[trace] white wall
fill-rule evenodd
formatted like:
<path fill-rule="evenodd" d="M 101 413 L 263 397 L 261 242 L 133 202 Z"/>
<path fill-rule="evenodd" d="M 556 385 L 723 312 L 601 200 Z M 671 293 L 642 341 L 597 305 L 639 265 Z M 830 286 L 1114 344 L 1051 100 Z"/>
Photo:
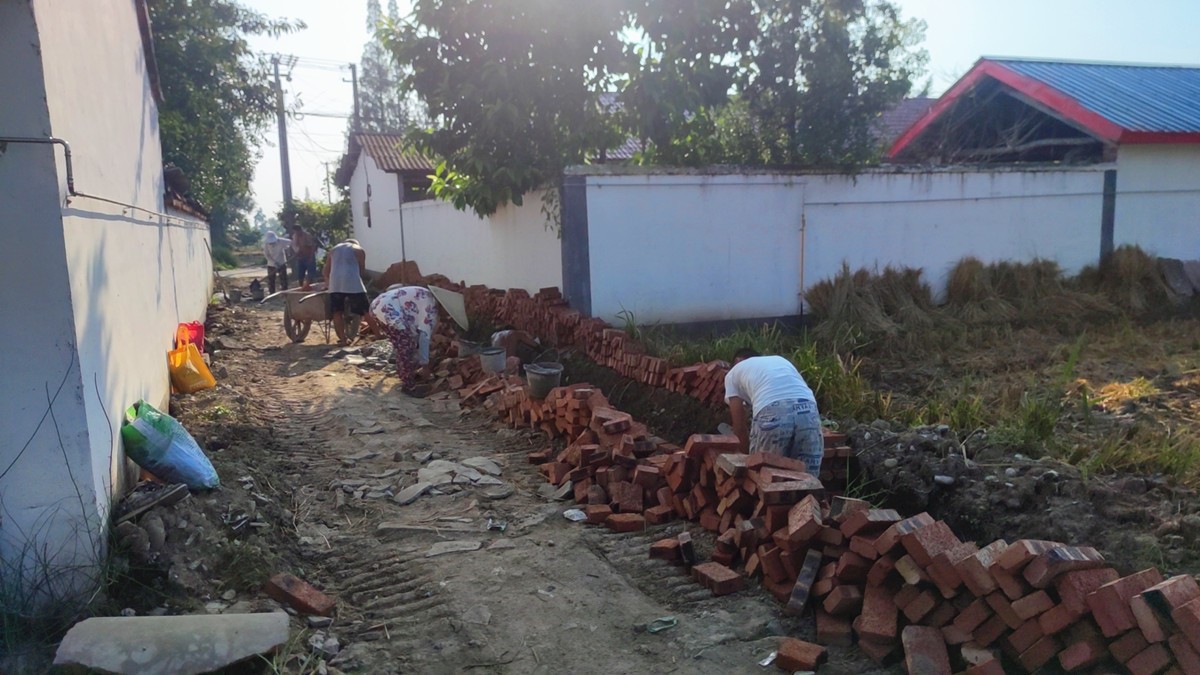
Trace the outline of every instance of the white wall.
<path fill-rule="evenodd" d="M 923 268 L 930 283 L 939 291 L 952 264 L 970 254 L 985 260 L 1054 258 L 1069 272 L 1099 259 L 1103 167 L 1071 170 L 916 173 L 875 172 L 857 175 L 656 175 L 590 176 L 586 185 L 592 314 L 614 322 L 627 309 L 641 322 L 687 322 L 785 316 L 799 313 L 803 289 L 838 272 L 844 260 L 854 269 L 904 265 Z"/>
<path fill-rule="evenodd" d="M 85 194 L 134 205 L 142 210 L 114 205 L 90 197 L 76 196 L 55 213 L 47 213 L 41 235 L 62 240 L 56 256 L 31 262 L 59 270 L 60 288 L 33 287 L 6 266 L 4 287 L 24 288 L 24 303 L 8 307 L 36 305 L 30 300 L 68 307 L 73 326 L 67 335 L 48 336 L 36 321 L 3 322 L 19 330 L 4 333 L 3 353 L 13 345 L 41 355 L 38 369 L 26 374 L 23 414 L 5 418 L 27 420 L 46 408 L 42 381 L 58 378 L 74 344 L 78 376 L 76 388 L 63 394 L 75 409 L 60 417 L 63 451 L 54 435 L 41 434 L 18 466 L 19 478 L 3 485 L 5 502 L 21 500 L 26 515 L 51 513 L 57 505 L 83 502 L 84 518 L 104 521 L 111 493 L 120 491 L 123 461 L 117 442 L 123 409 L 141 397 L 157 405 L 165 404 L 169 392 L 166 359 L 178 323 L 202 319 L 211 288 L 211 263 L 207 248 L 208 230 L 203 224 L 154 214 L 163 210 L 162 160 L 158 137 L 157 111 L 149 85 L 133 0 L 82 4 L 68 0 L 36 0 L 32 3 L 39 43 L 50 123 L 40 132 L 67 139 L 73 150 L 76 189 Z M 54 200 L 66 199 L 65 166 L 60 155 L 37 186 L 55 193 Z M 65 451 L 70 476 L 57 475 Z M 0 218 L 10 218 L 12 204 L 0 205 Z M 3 397 L 13 396 L 6 370 Z M 59 527 L 79 526 L 60 521 Z"/>
<path fill-rule="evenodd" d="M 355 236 L 366 250 L 368 270 L 382 271 L 406 255 L 408 259 L 415 260 L 424 274 L 439 273 L 468 284 L 484 284 L 494 288 L 523 288 L 532 292 L 544 287 L 562 286 L 562 272 L 560 243 L 556 230 L 547 227 L 540 194 L 527 194 L 522 207 L 507 205 L 486 219 L 481 219 L 472 212 L 456 210 L 450 203 L 434 200 L 411 201 L 403 207 L 403 251 L 401 244 L 401 229 L 396 176 L 379 170 L 372 159 L 363 151 L 350 185 L 352 216 Z M 368 177 L 371 189 L 371 220 L 369 228 L 361 206 L 366 197 Z"/>
<path fill-rule="evenodd" d="M 1117 160 L 1118 170 L 1114 236 L 1114 245 L 1135 244 L 1150 252 L 1163 257 L 1190 259 L 1200 259 L 1200 145 L 1127 145 L 1119 147 Z"/>

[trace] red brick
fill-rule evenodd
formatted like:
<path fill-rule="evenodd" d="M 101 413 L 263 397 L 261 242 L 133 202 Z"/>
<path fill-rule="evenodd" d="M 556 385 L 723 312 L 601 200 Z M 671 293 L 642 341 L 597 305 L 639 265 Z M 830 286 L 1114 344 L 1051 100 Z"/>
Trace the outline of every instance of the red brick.
<path fill-rule="evenodd" d="M 1131 630 L 1115 640 L 1109 642 L 1108 647 L 1110 652 L 1116 660 L 1123 663 L 1131 659 L 1149 646 L 1140 631 Z"/>
<path fill-rule="evenodd" d="M 627 481 L 611 481 L 608 487 L 608 493 L 611 500 L 610 504 L 615 512 L 626 513 L 640 513 L 644 510 L 643 493 L 643 487 Z"/>
<path fill-rule="evenodd" d="M 1171 616 L 1181 633 L 1186 636 L 1191 645 L 1196 651 L 1200 652 L 1200 598 L 1180 606 L 1173 611 Z"/>
<path fill-rule="evenodd" d="M 952 675 L 948 652 L 942 634 L 938 629 L 921 626 L 907 626 L 902 632 L 902 644 L 904 649 L 907 672 L 913 675 Z"/>
<path fill-rule="evenodd" d="M 1013 608 L 1012 604 L 1002 592 L 995 592 L 986 597 L 986 600 L 989 605 L 1002 619 L 1009 627 L 1015 630 L 1024 625 L 1025 621 Z"/>
<path fill-rule="evenodd" d="M 557 486 L 562 484 L 566 479 L 567 475 L 574 467 L 564 462 L 549 462 L 539 466 L 539 470 L 546 478 L 550 482 Z"/>
<path fill-rule="evenodd" d="M 1061 651 L 1061 644 L 1053 637 L 1047 636 L 1042 638 L 1028 649 L 1020 654 L 1018 661 L 1027 671 L 1032 672 L 1049 662 Z"/>
<path fill-rule="evenodd" d="M 994 616 L 979 627 L 972 634 L 974 640 L 981 645 L 985 646 L 989 646 L 1002 637 L 1009 631 L 1008 627 L 999 616 Z"/>
<path fill-rule="evenodd" d="M 809 541 L 819 533 L 822 527 L 821 510 L 820 505 L 814 496 L 809 495 L 789 509 L 788 517 L 787 538 L 792 547 L 797 547 Z"/>
<path fill-rule="evenodd" d="M 973 665 L 962 671 L 961 675 L 1005 675 L 1005 671 L 1000 660 L 996 658 L 994 658 L 979 664 Z"/>
<path fill-rule="evenodd" d="M 822 606 L 825 612 L 835 616 L 843 617 L 856 615 L 861 611 L 863 603 L 863 593 L 860 587 L 851 585 L 843 585 L 833 589 L 825 599 Z"/>
<path fill-rule="evenodd" d="M 853 645 L 853 633 L 850 620 L 832 615 L 818 607 L 816 613 L 816 619 L 817 641 L 826 645 L 849 646 Z"/>
<path fill-rule="evenodd" d="M 598 504 L 596 505 L 589 505 L 585 506 L 584 511 L 587 516 L 587 522 L 590 524 L 603 524 L 612 513 L 611 507 L 606 504 Z"/>
<path fill-rule="evenodd" d="M 640 513 L 614 513 L 605 520 L 606 527 L 615 532 L 624 533 L 640 531 L 645 529 L 645 520 Z"/>
<path fill-rule="evenodd" d="M 895 569 L 895 560 L 889 556 L 882 556 L 875 561 L 868 573 L 867 583 L 871 585 L 882 585 L 886 583 L 894 577 L 893 573 Z"/>
<path fill-rule="evenodd" d="M 1130 598 L 1130 609 L 1134 616 L 1138 628 L 1148 643 L 1164 642 L 1167 636 L 1158 615 L 1151 607 L 1144 594 Z"/>
<path fill-rule="evenodd" d="M 1059 546 L 1051 549 L 1039 555 L 1024 568 L 1023 577 L 1035 588 L 1043 589 L 1049 587 L 1054 579 L 1067 572 L 1091 569 L 1102 567 L 1105 561 L 1102 555 L 1092 547 L 1081 547 Z"/>
<path fill-rule="evenodd" d="M 978 547 L 972 542 L 965 542 L 953 548 L 935 555 L 929 568 L 926 570 L 930 578 L 938 587 L 944 597 L 949 598 L 954 596 L 958 588 L 962 586 L 962 580 L 957 571 L 956 564 L 962 560 L 978 552 Z"/>
<path fill-rule="evenodd" d="M 825 647 L 793 638 L 784 638 L 779 645 L 775 662 L 776 667 L 789 673 L 799 671 L 815 671 L 818 665 L 824 661 L 826 656 Z"/>
<path fill-rule="evenodd" d="M 928 589 L 922 589 L 916 598 L 906 604 L 902 610 L 909 622 L 916 624 L 921 623 L 926 616 L 935 609 L 939 601 L 938 596 L 932 591 Z"/>
<path fill-rule="evenodd" d="M 870 569 L 872 565 L 870 561 L 857 554 L 848 551 L 839 558 L 835 574 L 840 581 L 844 583 L 861 583 L 865 582 Z"/>
<path fill-rule="evenodd" d="M 1046 611 L 1037 617 L 1037 621 L 1041 627 L 1042 631 L 1048 635 L 1054 635 L 1068 628 L 1081 618 L 1082 614 L 1076 613 L 1064 605 L 1059 604 Z"/>
<path fill-rule="evenodd" d="M 905 607 L 919 596 L 923 589 L 919 585 L 906 584 L 894 595 L 894 602 L 899 610 L 903 610 Z"/>
<path fill-rule="evenodd" d="M 821 554 L 815 550 L 809 550 L 806 555 L 793 585 L 790 590 L 786 603 L 785 613 L 798 616 L 802 613 L 812 591 L 817 574 L 821 568 Z"/>
<path fill-rule="evenodd" d="M 1023 620 L 1028 620 L 1048 610 L 1055 604 L 1048 594 L 1044 591 L 1039 590 L 1029 595 L 1012 602 L 1012 610 Z"/>
<path fill-rule="evenodd" d="M 644 515 L 649 524 L 658 525 L 667 523 L 674 519 L 675 515 L 673 507 L 666 505 L 660 505 L 645 510 Z"/>
<path fill-rule="evenodd" d="M 1173 654 L 1176 661 L 1184 672 L 1190 675 L 1200 674 L 1200 653 L 1188 643 L 1187 638 L 1181 634 L 1175 634 L 1170 637 L 1168 643 L 1170 649 Z"/>
<path fill-rule="evenodd" d="M 878 559 L 879 555 L 875 548 L 875 537 L 857 535 L 849 538 L 849 550 L 857 554 L 870 561 Z"/>
<path fill-rule="evenodd" d="M 683 449 L 685 457 L 698 459 L 709 453 L 716 455 L 727 453 L 740 453 L 741 445 L 740 440 L 735 435 L 723 435 L 695 434 L 690 436 Z"/>
<path fill-rule="evenodd" d="M 286 604 L 302 614 L 322 616 L 331 616 L 336 604 L 335 599 L 318 590 L 306 582 L 290 574 L 282 573 L 273 576 L 265 583 L 264 590 L 267 595 L 282 604 Z"/>
<path fill-rule="evenodd" d="M 880 665 L 884 665 L 890 660 L 896 649 L 897 645 L 897 641 L 881 641 L 870 639 L 860 639 L 857 647 L 873 661 Z"/>
<path fill-rule="evenodd" d="M 791 471 L 804 473 L 808 473 L 807 468 L 801 460 L 782 456 L 774 453 L 758 452 L 749 455 L 746 461 L 746 466 L 748 470 L 753 471 L 761 469 L 765 467 L 782 469 L 786 471 Z"/>
<path fill-rule="evenodd" d="M 951 602 L 942 602 L 924 618 L 923 624 L 936 628 L 940 628 L 950 623 L 958 615 L 959 611 Z"/>
<path fill-rule="evenodd" d="M 1191 575 L 1181 574 L 1170 578 L 1145 590 L 1142 595 L 1147 603 L 1155 610 L 1164 616 L 1169 616 L 1173 610 L 1187 603 L 1200 597 L 1200 587 Z"/>
<path fill-rule="evenodd" d="M 1054 584 L 1061 603 L 1070 609 L 1081 614 L 1090 611 L 1086 601 L 1087 596 L 1101 586 L 1118 579 L 1119 575 L 1115 569 L 1109 568 L 1096 569 L 1066 573 L 1056 579 Z"/>
<path fill-rule="evenodd" d="M 983 597 L 972 602 L 956 616 L 952 623 L 958 630 L 969 634 L 993 615 L 993 611 Z"/>
<path fill-rule="evenodd" d="M 956 571 L 968 590 L 977 597 L 983 597 L 997 589 L 996 583 L 989 570 L 1001 554 L 1007 549 L 1008 545 L 1004 540 L 997 540 L 955 564 Z"/>
<path fill-rule="evenodd" d="M 882 586 L 868 586 L 865 591 L 862 612 L 857 624 L 857 629 L 861 638 L 882 643 L 893 641 L 897 638 L 897 619 L 898 611 L 893 599 L 892 593 Z"/>
<path fill-rule="evenodd" d="M 812 584 L 811 589 L 811 596 L 818 598 L 824 598 L 835 588 L 839 585 L 836 576 L 824 579 L 819 579 Z"/>
<path fill-rule="evenodd" d="M 857 535 L 868 535 L 875 534 L 902 520 L 901 516 L 897 511 L 889 509 L 869 509 L 854 511 L 841 522 L 840 529 L 845 536 L 850 537 Z"/>
<path fill-rule="evenodd" d="M 963 544 L 944 521 L 938 521 L 930 525 L 901 535 L 901 542 L 907 552 L 920 567 L 929 567 L 933 561 L 933 557 Z"/>
<path fill-rule="evenodd" d="M 1126 668 L 1134 675 L 1156 675 L 1170 666 L 1172 661 L 1171 654 L 1163 644 L 1154 644 L 1143 650 L 1125 663 Z"/>
<path fill-rule="evenodd" d="M 830 502 L 829 516 L 832 520 L 840 525 L 846 521 L 850 516 L 857 512 L 871 510 L 871 505 L 868 501 L 842 496 L 835 496 Z M 899 518 L 897 514 L 897 521 Z"/>
<path fill-rule="evenodd" d="M 1063 546 L 1063 543 L 1041 540 L 1022 539 L 1015 542 L 1007 548 L 997 561 L 1000 568 L 1011 573 L 1017 572 L 1039 555 L 1054 548 Z"/>
<path fill-rule="evenodd" d="M 1087 602 L 1097 623 L 1106 637 L 1114 637 L 1135 627 L 1136 622 L 1129 606 L 1129 599 L 1163 580 L 1161 573 L 1156 568 L 1150 568 L 1101 586 L 1087 596 Z"/>
<path fill-rule="evenodd" d="M 876 550 L 882 555 L 889 553 L 895 546 L 899 544 L 900 538 L 903 534 L 910 533 L 934 523 L 934 519 L 927 513 L 923 513 L 917 515 L 895 523 L 888 527 L 876 540 Z"/>
<path fill-rule="evenodd" d="M 717 596 L 730 594 L 742 590 L 744 586 L 744 577 L 725 566 L 714 562 L 699 564 L 692 568 L 693 577 Z"/>
<path fill-rule="evenodd" d="M 655 542 L 651 544 L 649 556 L 652 559 L 658 559 L 670 561 L 676 561 L 680 560 L 679 543 L 677 538 L 669 538 Z"/>
<path fill-rule="evenodd" d="M 961 630 L 952 623 L 942 627 L 943 636 L 947 644 L 952 645 L 959 645 L 973 641 L 973 633 Z"/>
<path fill-rule="evenodd" d="M 1011 633 L 1006 639 L 1006 644 L 1015 654 L 1019 654 L 1025 651 L 1046 635 L 1037 621 L 1027 621 Z"/>
<path fill-rule="evenodd" d="M 821 529 L 816 538 L 819 542 L 835 546 L 838 546 L 847 544 L 845 537 L 837 527 L 826 526 Z"/>
<path fill-rule="evenodd" d="M 1073 643 L 1061 651 L 1058 656 L 1060 664 L 1065 671 L 1072 672 L 1086 669 L 1095 665 L 1107 657 L 1109 652 L 1101 640 L 1095 638 L 1091 638 Z"/>
<path fill-rule="evenodd" d="M 1015 574 L 1001 569 L 998 565 L 994 565 L 989 570 L 999 589 L 1011 600 L 1016 600 L 1027 595 L 1033 590 L 1019 573 Z"/>

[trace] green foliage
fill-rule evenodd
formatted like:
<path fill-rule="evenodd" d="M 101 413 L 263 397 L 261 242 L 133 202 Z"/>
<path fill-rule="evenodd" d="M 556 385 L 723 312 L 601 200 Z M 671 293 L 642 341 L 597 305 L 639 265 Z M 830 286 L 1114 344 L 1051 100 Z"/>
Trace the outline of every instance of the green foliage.
<path fill-rule="evenodd" d="M 212 248 L 212 256 L 214 268 L 218 270 L 226 270 L 238 267 L 238 260 L 233 249 L 227 245 L 222 245 L 218 244 Z"/>
<path fill-rule="evenodd" d="M 419 102 L 413 100 L 401 86 L 403 74 L 377 34 L 378 30 L 388 22 L 396 22 L 400 18 L 396 0 L 389 0 L 387 16 L 382 12 L 380 0 L 367 0 L 367 28 L 373 35 L 365 45 L 359 66 L 359 131 L 370 132 L 401 132 L 421 123 L 423 119 Z"/>
<path fill-rule="evenodd" d="M 349 200 L 345 198 L 332 204 L 317 200 L 293 201 L 292 208 L 296 224 L 317 238 L 323 247 L 327 249 L 350 236 L 351 226 Z M 286 223 L 286 205 L 279 213 L 278 218 Z"/>
<path fill-rule="evenodd" d="M 282 35 L 305 27 L 301 22 L 271 19 L 232 0 L 148 0 L 154 33 L 156 58 L 164 100 L 158 105 L 160 134 L 164 161 L 181 168 L 191 183 L 191 194 L 210 210 L 210 224 L 215 242 L 224 243 L 227 229 L 245 222 L 251 204 L 250 191 L 259 140 L 275 113 L 275 94 L 271 85 L 270 66 L 265 57 L 251 51 L 247 38 L 254 35 Z"/>

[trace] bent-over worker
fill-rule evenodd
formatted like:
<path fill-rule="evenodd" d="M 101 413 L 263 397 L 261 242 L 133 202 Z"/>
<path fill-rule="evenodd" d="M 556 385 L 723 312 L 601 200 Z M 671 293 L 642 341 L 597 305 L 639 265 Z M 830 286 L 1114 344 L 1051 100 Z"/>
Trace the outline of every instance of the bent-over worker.
<path fill-rule="evenodd" d="M 365 268 L 365 252 L 355 239 L 348 239 L 330 249 L 326 259 L 324 269 L 324 276 L 330 296 L 330 304 L 333 324 L 341 346 L 350 344 L 346 333 L 345 310 L 360 316 L 367 315 L 370 303 L 362 277 L 362 272 Z"/>
<path fill-rule="evenodd" d="M 382 331 L 394 348 L 398 376 L 401 381 L 401 389 L 406 393 L 414 393 L 420 368 L 427 365 L 430 360 L 430 343 L 437 326 L 438 314 L 438 303 L 430 291 L 424 287 L 395 284 L 377 296 L 370 306 L 371 315 L 380 324 Z"/>
<path fill-rule="evenodd" d="M 540 341 L 527 331 L 515 329 L 511 326 L 506 326 L 501 330 L 497 331 L 491 335 L 491 347 L 505 348 L 506 358 L 518 357 L 523 364 L 531 361 L 537 354 L 536 350 L 540 345 Z"/>
<path fill-rule="evenodd" d="M 272 294 L 276 292 L 276 276 L 278 275 L 282 291 L 288 289 L 287 262 L 287 255 L 288 249 L 292 243 L 290 239 L 278 236 L 274 231 L 267 231 L 264 236 L 263 251 L 267 264 L 268 293 Z"/>
<path fill-rule="evenodd" d="M 753 349 L 743 348 L 735 354 L 734 365 L 725 378 L 726 400 L 730 407 L 732 426 L 742 445 L 743 450 L 749 452 L 768 452 L 802 460 L 811 474 L 819 475 L 824 451 L 821 423 L 814 395 L 800 373 L 790 361 L 778 355 L 762 356 Z"/>

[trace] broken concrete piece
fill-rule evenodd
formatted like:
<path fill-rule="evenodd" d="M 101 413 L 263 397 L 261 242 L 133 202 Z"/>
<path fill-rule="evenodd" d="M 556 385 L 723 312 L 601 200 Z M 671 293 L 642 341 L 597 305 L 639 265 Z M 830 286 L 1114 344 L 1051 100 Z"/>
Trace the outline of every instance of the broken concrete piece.
<path fill-rule="evenodd" d="M 62 641 L 55 656 L 54 665 L 79 667 L 100 672 L 154 674 L 201 673 L 219 670 L 236 663 L 274 650 L 289 641 L 288 614 L 272 613 L 138 617 L 105 617 L 88 619 L 73 626 Z"/>
<path fill-rule="evenodd" d="M 514 490 L 512 486 L 508 484 L 501 484 L 501 485 L 487 489 L 482 492 L 482 496 L 487 499 L 495 501 L 502 500 L 512 496 Z"/>
<path fill-rule="evenodd" d="M 402 505 L 408 505 L 427 492 L 435 485 L 429 482 L 420 482 L 403 489 L 393 498 L 396 503 Z"/>
<path fill-rule="evenodd" d="M 462 552 L 468 552 L 478 550 L 482 544 L 480 541 L 450 541 L 446 542 L 440 542 L 432 546 L 426 553 L 426 557 L 433 557 L 444 554 Z"/>
<path fill-rule="evenodd" d="M 431 451 L 423 451 L 421 452 L 416 452 L 413 456 L 416 461 L 423 464 L 430 461 L 433 457 L 434 453 Z"/>
<path fill-rule="evenodd" d="M 481 472 L 494 476 L 499 476 L 501 473 L 501 467 L 493 460 L 483 457 L 473 457 L 462 461 L 461 464 L 464 466 L 473 468 Z"/>
<path fill-rule="evenodd" d="M 485 475 L 475 481 L 475 485 L 480 486 L 488 486 L 503 485 L 503 481 L 499 480 L 499 479 L 489 475 Z"/>
<path fill-rule="evenodd" d="M 462 468 L 461 465 L 445 460 L 432 460 L 425 468 L 434 472 L 455 474 L 460 472 Z"/>
<path fill-rule="evenodd" d="M 456 473 L 456 477 L 465 477 L 470 482 L 477 481 L 484 476 L 477 470 L 467 466 L 460 466 L 458 471 Z"/>

